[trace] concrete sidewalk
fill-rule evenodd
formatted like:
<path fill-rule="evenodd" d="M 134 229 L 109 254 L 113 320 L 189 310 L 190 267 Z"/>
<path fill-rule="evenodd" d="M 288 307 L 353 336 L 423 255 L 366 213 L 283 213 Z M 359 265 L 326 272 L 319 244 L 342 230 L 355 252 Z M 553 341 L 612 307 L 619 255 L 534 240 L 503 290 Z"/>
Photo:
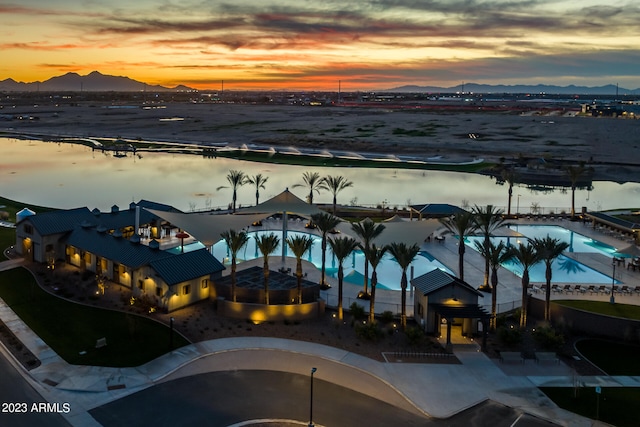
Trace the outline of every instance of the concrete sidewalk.
<path fill-rule="evenodd" d="M 454 346 L 454 351 L 461 364 L 449 364 L 381 363 L 340 349 L 307 342 L 271 338 L 241 337 L 205 341 L 182 347 L 141 366 L 130 368 L 112 368 L 70 365 L 60 358 L 38 337 L 0 299 L 0 317 L 22 341 L 42 362 L 41 366 L 28 372 L 22 368 L 24 374 L 45 399 L 54 402 L 71 402 L 72 411 L 65 416 L 72 425 L 83 426 L 98 425 L 87 411 L 158 383 L 205 372 L 243 370 L 274 370 L 309 375 L 311 366 L 318 368 L 316 378 L 355 390 L 412 412 L 440 418 L 445 418 L 489 399 L 551 421 L 568 426 L 592 426 L 595 422 L 558 408 L 538 389 L 538 385 L 553 386 L 566 386 L 576 380 L 565 365 L 558 365 L 553 376 L 527 375 L 531 373 L 549 372 L 548 368 L 525 364 L 516 375 L 509 375 L 506 367 L 488 357 L 469 344 Z M 620 386 L 640 386 L 640 377 L 580 377 L 580 381 L 587 385 Z"/>

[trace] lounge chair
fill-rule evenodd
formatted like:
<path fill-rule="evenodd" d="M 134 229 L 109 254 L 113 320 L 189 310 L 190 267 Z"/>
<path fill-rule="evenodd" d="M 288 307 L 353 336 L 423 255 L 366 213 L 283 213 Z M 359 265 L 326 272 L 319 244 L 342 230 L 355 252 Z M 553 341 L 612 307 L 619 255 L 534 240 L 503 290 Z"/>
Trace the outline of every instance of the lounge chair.
<path fill-rule="evenodd" d="M 638 294 L 640 295 L 640 286 L 636 286 L 633 291 Z"/>
<path fill-rule="evenodd" d="M 552 352 L 535 352 L 534 354 L 537 363 L 544 362 L 553 362 L 558 363 L 561 361 L 560 360 L 556 353 Z"/>
<path fill-rule="evenodd" d="M 570 293 L 573 294 L 574 292 L 573 287 L 572 289 L 571 285 L 565 285 L 563 288 L 564 292 L 568 294 Z"/>
<path fill-rule="evenodd" d="M 620 288 L 620 293 L 627 295 L 630 295 L 631 293 L 631 291 L 628 286 L 625 285 Z"/>
<path fill-rule="evenodd" d="M 610 294 L 610 291 L 606 286 L 602 285 L 599 288 L 599 293 L 604 294 Z"/>
<path fill-rule="evenodd" d="M 557 285 L 553 285 L 551 286 L 551 290 L 554 294 L 557 293 L 562 293 L 562 289 Z"/>
<path fill-rule="evenodd" d="M 597 290 L 595 285 L 590 285 L 587 290 L 592 296 L 593 294 L 598 292 L 598 290 Z"/>

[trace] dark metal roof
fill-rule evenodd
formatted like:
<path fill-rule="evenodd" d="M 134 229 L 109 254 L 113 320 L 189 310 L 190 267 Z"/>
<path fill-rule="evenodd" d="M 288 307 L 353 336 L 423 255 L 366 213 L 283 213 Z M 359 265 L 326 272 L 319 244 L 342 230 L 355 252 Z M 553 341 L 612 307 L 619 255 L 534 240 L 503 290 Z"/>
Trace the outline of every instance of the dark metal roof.
<path fill-rule="evenodd" d="M 207 276 L 223 270 L 226 268 L 205 248 L 193 251 L 177 254 L 167 258 L 158 259 L 150 262 L 150 266 L 154 269 L 169 286 L 200 277 Z"/>
<path fill-rule="evenodd" d="M 96 224 L 95 218 L 91 213 L 87 207 L 73 209 L 52 211 L 38 214 L 27 217 L 23 221 L 28 220 L 40 235 L 48 235 L 64 233 L 72 230 L 81 223 L 87 223 Z"/>
<path fill-rule="evenodd" d="M 67 244 L 71 245 L 79 249 L 90 252 L 98 256 L 112 260 L 117 263 L 125 265 L 132 268 L 137 268 L 149 263 L 153 260 L 163 259 L 174 255 L 165 251 L 155 250 L 141 244 L 132 242 L 122 237 L 116 237 L 107 233 L 98 232 L 95 228 L 76 227 L 66 239 Z"/>
<path fill-rule="evenodd" d="M 94 222 L 104 226 L 108 229 L 117 229 L 135 225 L 136 206 L 168 212 L 181 212 L 171 206 L 143 200 L 137 203 L 131 203 L 128 209 L 120 210 L 115 210 L 108 212 L 94 212 Z M 145 209 L 140 209 L 139 225 L 149 224 L 154 221 L 160 222 L 160 218 Z"/>
<path fill-rule="evenodd" d="M 600 212 L 587 212 L 586 216 L 602 223 L 616 227 L 625 231 L 632 232 L 636 230 L 640 229 L 640 224 L 629 221 L 610 215 Z"/>
<path fill-rule="evenodd" d="M 452 318 L 470 318 L 489 319 L 491 315 L 478 305 L 472 304 L 451 305 L 439 304 L 429 304 L 429 307 L 445 318 L 451 319 Z"/>
<path fill-rule="evenodd" d="M 465 210 L 457 206 L 449 204 L 442 204 L 433 203 L 429 204 L 411 205 L 410 208 L 425 216 L 448 216 L 453 215 L 457 213 L 465 212 Z"/>
<path fill-rule="evenodd" d="M 438 268 L 433 270 L 411 280 L 412 285 L 425 296 L 450 285 L 458 285 L 478 295 L 483 296 L 481 292 L 478 291 L 470 285 L 454 276 Z"/>
<path fill-rule="evenodd" d="M 237 285 L 239 288 L 250 289 L 264 289 L 264 272 L 262 267 L 258 266 L 254 266 L 243 270 L 236 272 Z M 270 270 L 269 275 L 269 290 L 285 290 L 297 288 L 297 276 L 276 271 Z M 229 275 L 215 281 L 218 285 L 231 286 L 231 276 Z M 317 283 L 302 278 L 301 284 L 302 288 L 311 288 L 319 285 Z"/>

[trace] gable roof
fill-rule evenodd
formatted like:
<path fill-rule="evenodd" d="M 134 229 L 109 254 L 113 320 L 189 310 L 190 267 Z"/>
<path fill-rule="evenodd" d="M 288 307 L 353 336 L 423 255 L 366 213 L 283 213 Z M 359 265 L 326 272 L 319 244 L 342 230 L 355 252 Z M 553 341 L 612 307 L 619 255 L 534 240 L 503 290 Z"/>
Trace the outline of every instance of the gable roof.
<path fill-rule="evenodd" d="M 96 225 L 95 217 L 92 215 L 88 208 L 84 207 L 65 210 L 60 210 L 45 212 L 27 217 L 19 222 L 29 221 L 40 235 L 48 235 L 64 233 L 72 230 L 78 225 L 83 223 Z"/>
<path fill-rule="evenodd" d="M 156 249 L 149 248 L 148 246 L 133 242 L 122 237 L 118 237 L 104 232 L 98 232 L 96 229 L 88 227 L 75 227 L 66 240 L 67 244 L 92 253 L 98 256 L 109 259 L 117 263 L 125 265 L 132 268 L 138 268 L 154 260 L 174 256 L 170 253 Z"/>
<path fill-rule="evenodd" d="M 109 229 L 117 229 L 135 225 L 136 206 L 141 206 L 140 213 L 139 224 L 148 224 L 155 220 L 161 219 L 156 215 L 147 209 L 153 209 L 160 212 L 181 212 L 170 206 L 144 200 L 139 202 L 130 204 L 128 209 L 119 210 L 115 209 L 109 212 L 102 212 L 95 210 L 93 211 L 94 219 L 94 223 L 101 225 Z"/>
<path fill-rule="evenodd" d="M 150 266 L 157 272 L 166 284 L 170 286 L 200 277 L 206 276 L 223 270 L 226 268 L 205 248 L 193 251 L 179 254 L 168 257 L 155 260 L 150 262 Z"/>
<path fill-rule="evenodd" d="M 480 296 L 484 296 L 483 294 L 465 282 L 450 274 L 438 268 L 435 269 L 411 280 L 412 285 L 425 296 L 450 285 L 457 285 L 463 287 L 463 288 Z"/>
<path fill-rule="evenodd" d="M 310 215 L 323 212 L 321 209 L 314 205 L 307 203 L 290 192 L 287 188 L 280 194 L 260 204 L 242 210 L 238 212 L 239 214 L 252 213 L 276 213 L 283 212 L 294 213 L 302 215 Z"/>

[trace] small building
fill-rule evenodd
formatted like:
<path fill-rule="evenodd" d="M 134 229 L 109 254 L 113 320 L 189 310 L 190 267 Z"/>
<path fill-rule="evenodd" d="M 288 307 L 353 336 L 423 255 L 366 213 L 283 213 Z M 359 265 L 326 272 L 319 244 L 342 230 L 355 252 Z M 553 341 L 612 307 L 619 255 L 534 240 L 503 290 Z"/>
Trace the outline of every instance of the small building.
<path fill-rule="evenodd" d="M 411 285 L 415 288 L 414 297 L 414 317 L 426 333 L 442 336 L 442 328 L 446 326 L 447 348 L 451 346 L 451 327 L 459 327 L 462 335 L 471 336 L 483 331 L 487 331 L 487 323 L 491 315 L 478 305 L 478 298 L 483 296 L 483 294 L 465 282 L 450 274 L 437 268 L 411 280 Z"/>
<path fill-rule="evenodd" d="M 174 209 L 165 205 L 143 201 L 138 204 L 132 203 L 128 210 L 121 211 L 117 206 L 112 207 L 111 212 L 104 213 L 86 208 L 61 210 L 26 216 L 16 224 L 16 252 L 31 261 L 45 264 L 54 269 L 57 262 L 62 261 L 83 271 L 94 272 L 97 277 L 108 280 L 130 289 L 133 297 L 144 299 L 169 312 L 211 297 L 212 281 L 220 278 L 225 267 L 205 248 L 185 252 L 181 251 L 161 250 L 159 242 L 154 238 L 168 236 L 172 226 L 156 216 L 140 208 L 144 205 L 154 209 Z M 141 237 L 147 239 L 147 244 L 141 243 Z"/>

